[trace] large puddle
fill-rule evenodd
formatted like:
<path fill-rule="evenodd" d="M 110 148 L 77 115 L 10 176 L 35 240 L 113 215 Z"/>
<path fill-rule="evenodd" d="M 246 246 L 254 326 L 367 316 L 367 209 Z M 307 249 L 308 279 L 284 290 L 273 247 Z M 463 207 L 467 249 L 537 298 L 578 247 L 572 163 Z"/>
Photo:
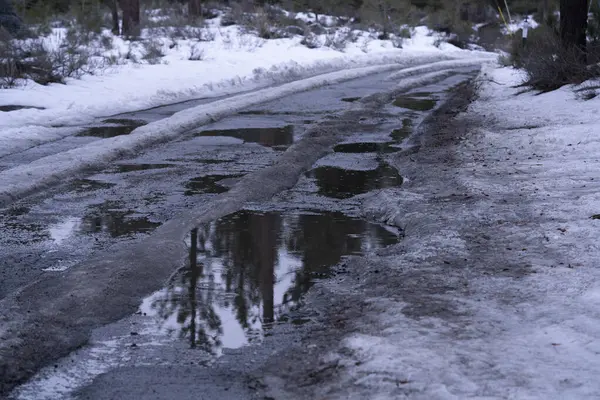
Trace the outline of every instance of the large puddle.
<path fill-rule="evenodd" d="M 145 300 L 141 311 L 158 317 L 164 330 L 188 341 L 190 345 L 216 354 L 222 348 L 236 348 L 261 339 L 275 322 L 305 322 L 307 317 L 298 310 L 303 295 L 317 280 L 330 275 L 331 268 L 350 255 L 361 255 L 370 250 L 397 243 L 400 237 L 396 233 L 381 226 L 333 212 L 323 213 L 290 214 L 277 212 L 260 212 L 243 210 L 220 219 L 191 233 L 190 246 L 190 265 L 174 278 L 168 286 Z"/>
<path fill-rule="evenodd" d="M 201 131 L 196 134 L 198 136 L 222 136 L 231 137 L 243 140 L 245 142 L 257 143 L 267 147 L 286 147 L 292 144 L 294 140 L 294 129 L 293 124 L 281 127 L 259 128 L 247 128 L 216 130 L 209 130 Z"/>
<path fill-rule="evenodd" d="M 307 176 L 315 180 L 318 186 L 318 193 L 325 196 L 340 199 L 345 199 L 377 189 L 400 186 L 404 180 L 396 169 L 386 164 L 382 163 L 378 168 L 369 170 L 358 170 L 346 169 L 338 167 L 326 166 L 319 167 L 307 172 Z"/>

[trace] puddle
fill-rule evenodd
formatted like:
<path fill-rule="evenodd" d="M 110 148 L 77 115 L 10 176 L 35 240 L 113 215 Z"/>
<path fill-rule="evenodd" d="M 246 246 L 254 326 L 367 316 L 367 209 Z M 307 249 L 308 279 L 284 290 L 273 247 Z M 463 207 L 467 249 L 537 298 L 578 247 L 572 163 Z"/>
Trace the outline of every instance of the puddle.
<path fill-rule="evenodd" d="M 294 139 L 293 135 L 294 129 L 293 125 L 288 125 L 283 127 L 263 128 L 247 128 L 220 130 L 210 130 L 198 132 L 195 136 L 222 136 L 231 137 L 243 140 L 245 142 L 257 143 L 267 147 L 284 146 L 292 145 Z"/>
<path fill-rule="evenodd" d="M 0 112 L 7 112 L 16 111 L 24 109 L 33 109 L 42 110 L 45 108 L 41 107 L 30 106 L 16 105 L 3 105 L 5 106 L 0 106 Z"/>
<path fill-rule="evenodd" d="M 61 237 L 68 236 L 74 233 L 94 234 L 95 233 L 105 233 L 113 237 L 118 237 L 137 234 L 138 233 L 149 233 L 162 224 L 156 222 L 150 221 L 147 216 L 138 214 L 133 211 L 121 208 L 118 204 L 111 202 L 106 202 L 91 207 L 84 217 L 80 218 L 69 218 L 63 222 L 56 225 L 61 233 Z"/>
<path fill-rule="evenodd" d="M 413 123 L 411 119 L 407 118 L 405 118 L 402 122 L 402 127 L 393 130 L 390 135 L 396 142 L 401 142 L 409 136 L 412 132 L 413 127 Z"/>
<path fill-rule="evenodd" d="M 347 153 L 390 153 L 399 151 L 400 149 L 391 145 L 394 143 L 386 142 L 359 142 L 355 143 L 344 143 L 334 146 L 334 152 Z"/>
<path fill-rule="evenodd" d="M 436 99 L 426 99 L 413 97 L 412 96 L 406 96 L 398 97 L 393 103 L 394 106 L 416 111 L 426 111 L 430 110 L 434 108 L 436 104 Z"/>
<path fill-rule="evenodd" d="M 220 182 L 224 180 L 232 179 L 240 177 L 244 175 L 236 174 L 238 175 L 207 175 L 194 178 L 187 182 L 186 181 L 184 195 L 188 196 L 197 194 L 214 193 L 222 193 L 229 190 L 228 186 Z"/>
<path fill-rule="evenodd" d="M 307 176 L 316 180 L 318 187 L 318 194 L 333 198 L 344 199 L 349 198 L 356 195 L 366 193 L 372 190 L 390 187 L 400 186 L 403 180 L 396 169 L 382 163 L 378 168 L 371 170 L 353 170 L 336 167 L 328 166 L 319 167 L 307 172 Z"/>
<path fill-rule="evenodd" d="M 79 133 L 75 136 L 90 136 L 102 138 L 110 138 L 123 135 L 127 135 L 137 128 L 146 124 L 146 121 L 113 119 L 109 119 L 102 122 L 113 124 L 114 125 L 107 125 L 92 127 L 88 128 L 82 132 Z"/>
<path fill-rule="evenodd" d="M 361 99 L 361 97 L 345 97 L 347 98 L 342 98 L 341 101 L 346 102 L 355 102 Z"/>
<path fill-rule="evenodd" d="M 172 159 L 167 159 L 164 161 L 173 162 L 186 162 L 184 163 L 191 162 L 212 165 L 222 164 L 232 162 L 233 160 L 210 159 L 196 158 L 191 159 L 181 158 L 170 158 Z"/>
<path fill-rule="evenodd" d="M 189 345 L 216 354 L 223 348 L 236 348 L 262 340 L 274 323 L 283 322 L 305 323 L 310 319 L 298 310 L 303 294 L 320 278 L 330 276 L 332 268 L 348 255 L 357 255 L 398 242 L 399 235 L 381 226 L 333 212 L 325 213 L 289 214 L 273 212 L 239 211 L 192 232 L 190 243 L 190 266 L 176 276 L 167 287 L 146 299 L 141 308 L 141 312 L 158 317 L 162 330 L 187 341 Z"/>
<path fill-rule="evenodd" d="M 114 168 L 116 169 L 115 173 L 125 173 L 141 171 L 174 167 L 177 166 L 174 164 L 117 164 Z"/>
<path fill-rule="evenodd" d="M 434 93 L 432 92 L 412 92 L 407 94 L 407 95 L 413 97 L 432 97 Z"/>
<path fill-rule="evenodd" d="M 77 192 L 81 192 L 92 191 L 96 190 L 109 189 L 117 184 L 106 182 L 90 179 L 78 179 L 73 181 L 70 185 Z"/>

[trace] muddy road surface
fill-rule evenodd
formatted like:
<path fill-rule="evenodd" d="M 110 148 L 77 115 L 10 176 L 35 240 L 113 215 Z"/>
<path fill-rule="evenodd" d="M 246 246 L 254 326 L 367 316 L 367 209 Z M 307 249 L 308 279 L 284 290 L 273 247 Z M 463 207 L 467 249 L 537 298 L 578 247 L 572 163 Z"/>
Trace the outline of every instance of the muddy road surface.
<path fill-rule="evenodd" d="M 199 127 L 183 138 L 146 151 L 9 205 L 0 216 L 0 302 L 1 306 L 0 393 L 11 399 L 242 399 L 263 398 L 285 382 L 261 371 L 295 367 L 308 373 L 304 385 L 318 385 L 331 371 L 306 371 L 317 347 L 303 348 L 305 337 L 323 343 L 336 338 L 331 314 L 322 314 L 323 298 L 313 294 L 317 283 L 343 273 L 348 264 L 359 265 L 404 240 L 402 230 L 372 220 L 364 213 L 363 199 L 383 188 L 401 187 L 407 179 L 391 158 L 410 158 L 418 146 L 421 122 L 454 95 L 459 86 L 475 76 L 478 67 L 467 67 L 403 81 L 391 80 L 388 72 L 316 89 L 252 107 L 213 124 Z M 156 121 L 175 111 L 168 107 L 110 117 L 72 136 L 0 159 L 1 168 L 9 168 L 46 155 L 64 151 L 88 141 L 129 134 L 135 127 Z"/>

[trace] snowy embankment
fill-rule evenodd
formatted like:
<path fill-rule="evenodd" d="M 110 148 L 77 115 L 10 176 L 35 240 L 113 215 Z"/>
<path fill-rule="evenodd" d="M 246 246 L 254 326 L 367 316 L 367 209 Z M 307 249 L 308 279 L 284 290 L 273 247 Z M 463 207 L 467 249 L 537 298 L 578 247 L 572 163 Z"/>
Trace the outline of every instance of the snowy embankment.
<path fill-rule="evenodd" d="M 584 101 L 569 87 L 539 95 L 533 93 L 519 94 L 514 86 L 522 81 L 519 71 L 484 66 L 484 82 L 478 98 L 459 119 L 471 125 L 471 133 L 458 132 L 462 143 L 456 145 L 456 162 L 448 169 L 442 159 L 432 166 L 443 181 L 453 182 L 452 187 L 428 186 L 428 179 L 387 196 L 385 192 L 369 200 L 366 206 L 392 223 L 406 227 L 405 251 L 387 261 L 392 273 L 401 277 L 395 290 L 380 288 L 380 293 L 367 300 L 368 321 L 343 341 L 342 348 L 326 357 L 346 367 L 333 390 L 348 394 L 343 398 L 482 399 L 599 399 L 600 393 L 600 247 L 597 238 L 600 227 L 600 125 L 597 114 L 600 98 Z M 416 290 L 409 285 L 416 275 Z"/>

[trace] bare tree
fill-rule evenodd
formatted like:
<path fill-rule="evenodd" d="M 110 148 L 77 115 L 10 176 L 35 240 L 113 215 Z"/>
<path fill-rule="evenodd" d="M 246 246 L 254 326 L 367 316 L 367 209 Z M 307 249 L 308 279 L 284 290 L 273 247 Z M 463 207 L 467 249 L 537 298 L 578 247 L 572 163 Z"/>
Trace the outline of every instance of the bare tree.
<path fill-rule="evenodd" d="M 586 38 L 588 11 L 588 0 L 560 0 L 560 35 L 563 46 L 570 49 L 579 49 L 581 53 L 581 60 L 586 62 Z"/>

